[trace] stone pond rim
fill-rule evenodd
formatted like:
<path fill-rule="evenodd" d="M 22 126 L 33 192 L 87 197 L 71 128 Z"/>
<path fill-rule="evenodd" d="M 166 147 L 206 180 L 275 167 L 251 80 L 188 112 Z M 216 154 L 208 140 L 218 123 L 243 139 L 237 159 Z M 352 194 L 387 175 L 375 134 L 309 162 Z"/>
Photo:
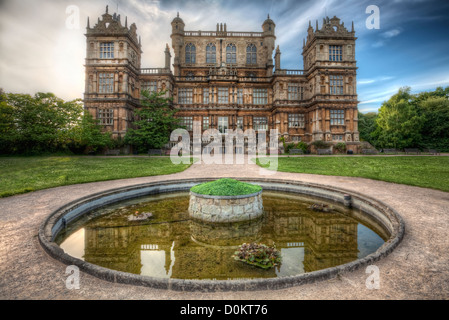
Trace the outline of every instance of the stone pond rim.
<path fill-rule="evenodd" d="M 319 184 L 279 179 L 257 178 L 244 178 L 246 182 L 259 184 L 266 190 L 297 193 L 319 197 L 343 203 L 344 195 L 351 195 L 353 207 L 360 209 L 363 214 L 377 221 L 383 225 L 390 235 L 389 239 L 375 252 L 363 258 L 338 266 L 293 276 L 264 279 L 212 280 L 198 280 L 168 279 L 143 276 L 104 268 L 69 255 L 54 242 L 55 237 L 68 223 L 81 217 L 96 208 L 124 200 L 152 194 L 181 191 L 188 191 L 191 187 L 200 183 L 214 180 L 209 178 L 188 178 L 153 182 L 118 188 L 100 192 L 69 202 L 51 213 L 42 223 L 39 229 L 38 238 L 41 245 L 50 256 L 63 263 L 76 266 L 82 271 L 106 281 L 117 283 L 151 287 L 165 290 L 210 292 L 217 291 L 235 291 L 274 290 L 331 279 L 342 273 L 350 272 L 369 265 L 389 255 L 401 242 L 405 233 L 405 223 L 401 216 L 392 208 L 380 201 L 364 194 L 339 188 Z"/>

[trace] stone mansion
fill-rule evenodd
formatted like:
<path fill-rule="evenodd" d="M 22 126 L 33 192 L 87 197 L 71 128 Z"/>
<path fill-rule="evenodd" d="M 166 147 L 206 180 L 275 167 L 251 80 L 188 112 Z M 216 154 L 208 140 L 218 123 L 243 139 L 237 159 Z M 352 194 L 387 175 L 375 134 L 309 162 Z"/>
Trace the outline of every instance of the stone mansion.
<path fill-rule="evenodd" d="M 142 44 L 135 23 L 129 25 L 126 17 L 123 23 L 119 14 L 108 14 L 107 10 L 93 27 L 88 20 L 86 33 L 87 49 L 85 64 L 85 85 L 84 106 L 114 137 L 123 137 L 134 122 L 134 110 L 140 107 L 140 90 L 165 91 L 167 97 L 172 98 L 172 107 L 177 110 L 176 115 L 187 130 L 192 132 L 194 121 L 201 124 L 202 130 L 217 129 L 224 134 L 227 129 L 278 130 L 279 135 L 287 141 L 310 143 L 319 139 L 331 143 L 345 142 L 348 150 L 358 151 L 359 145 L 357 106 L 355 43 L 356 39 L 353 23 L 349 31 L 337 17 L 323 19 L 321 29 L 317 21 L 314 29 L 310 23 L 303 44 L 302 53 L 304 64 L 301 70 L 282 69 L 280 48 L 276 44 L 275 23 L 269 17 L 263 22 L 261 32 L 245 31 L 230 31 L 226 24 L 217 24 L 214 31 L 187 31 L 183 20 L 178 16 L 171 21 L 171 49 L 167 43 L 165 50 L 165 66 L 158 68 L 141 67 Z"/>

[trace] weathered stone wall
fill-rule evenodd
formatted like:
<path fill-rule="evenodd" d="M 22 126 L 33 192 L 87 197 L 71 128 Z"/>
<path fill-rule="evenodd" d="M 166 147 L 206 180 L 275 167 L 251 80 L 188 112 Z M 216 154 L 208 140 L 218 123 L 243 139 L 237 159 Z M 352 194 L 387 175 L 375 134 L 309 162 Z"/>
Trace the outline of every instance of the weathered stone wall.
<path fill-rule="evenodd" d="M 191 192 L 189 208 L 189 213 L 192 218 L 210 222 L 215 222 L 219 223 L 226 222 L 235 222 L 255 219 L 261 216 L 263 213 L 262 190 L 258 193 L 249 195 L 232 197 L 226 196 L 214 196 L 202 195 Z"/>

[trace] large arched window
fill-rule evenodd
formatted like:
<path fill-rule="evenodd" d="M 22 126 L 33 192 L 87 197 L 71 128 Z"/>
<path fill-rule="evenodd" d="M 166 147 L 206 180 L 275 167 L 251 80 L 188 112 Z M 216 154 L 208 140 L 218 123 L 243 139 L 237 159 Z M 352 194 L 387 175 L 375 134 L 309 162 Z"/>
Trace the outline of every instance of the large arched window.
<path fill-rule="evenodd" d="M 196 48 L 194 44 L 190 43 L 186 45 L 185 54 L 185 62 L 189 64 L 194 64 L 196 61 Z"/>
<path fill-rule="evenodd" d="M 253 44 L 249 44 L 247 47 L 247 53 L 246 58 L 247 56 L 246 63 L 249 64 L 257 64 L 257 49 L 255 45 Z"/>
<path fill-rule="evenodd" d="M 226 48 L 226 63 L 236 64 L 236 46 L 233 44 L 228 44 Z"/>
<path fill-rule="evenodd" d="M 206 63 L 216 63 L 216 46 L 213 44 L 211 43 L 206 46 Z"/>

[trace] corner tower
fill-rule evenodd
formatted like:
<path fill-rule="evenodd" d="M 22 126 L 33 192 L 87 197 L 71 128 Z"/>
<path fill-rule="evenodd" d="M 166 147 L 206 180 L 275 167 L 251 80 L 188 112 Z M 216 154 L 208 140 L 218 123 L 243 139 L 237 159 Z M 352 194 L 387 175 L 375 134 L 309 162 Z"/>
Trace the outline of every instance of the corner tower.
<path fill-rule="evenodd" d="M 348 150 L 352 150 L 356 152 L 359 144 L 357 109 L 356 75 L 355 44 L 356 39 L 353 23 L 350 32 L 338 18 L 334 16 L 333 18 L 326 17 L 320 30 L 317 20 L 315 31 L 310 22 L 307 32 L 307 38 L 304 42 L 303 51 L 304 71 L 307 78 L 307 85 L 304 96 L 311 101 L 309 116 L 311 127 L 311 141 L 321 140 L 333 143 L 345 142 Z"/>
<path fill-rule="evenodd" d="M 134 22 L 129 28 L 126 17 L 123 26 L 120 15 L 115 14 L 110 15 L 106 6 L 106 11 L 92 28 L 88 17 L 86 32 L 87 50 L 85 64 L 85 87 L 84 102 L 85 110 L 91 113 L 107 131 L 111 132 L 114 138 L 122 138 L 133 121 L 133 110 L 139 106 L 140 85 L 139 78 L 141 63 L 141 44 L 136 32 L 137 28 Z"/>

